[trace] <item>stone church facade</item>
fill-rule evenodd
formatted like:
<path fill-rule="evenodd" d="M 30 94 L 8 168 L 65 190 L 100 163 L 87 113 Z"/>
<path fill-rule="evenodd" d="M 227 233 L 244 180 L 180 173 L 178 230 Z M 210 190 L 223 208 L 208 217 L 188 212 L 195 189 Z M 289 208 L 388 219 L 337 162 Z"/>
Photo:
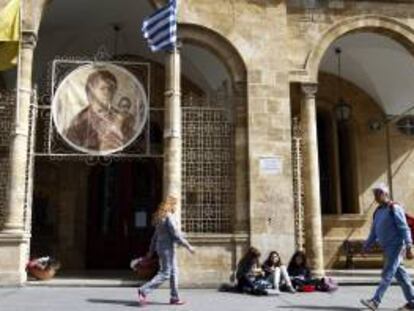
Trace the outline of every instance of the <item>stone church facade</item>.
<path fill-rule="evenodd" d="M 48 153 L 42 146 L 48 143 L 47 112 L 51 99 L 49 92 L 51 78 L 46 67 L 55 60 L 94 54 L 101 43 L 89 45 L 87 34 L 94 34 L 95 25 L 64 21 L 65 12 L 53 0 L 22 1 L 22 29 L 19 65 L 16 69 L 1 75 L 0 120 L 0 284 L 20 284 L 26 281 L 25 264 L 30 256 L 52 254 L 62 261 L 63 270 L 127 269 L 127 262 L 131 256 L 145 254 L 151 232 L 150 226 L 140 232 L 129 219 L 143 211 L 149 216 L 167 189 L 174 188 L 174 183 L 182 183 L 180 216 L 183 230 L 198 250 L 194 257 L 180 250 L 181 280 L 187 284 L 204 285 L 225 282 L 248 246 L 259 247 L 264 257 L 270 250 L 278 250 L 286 263 L 296 249 L 305 249 L 315 274 L 322 275 L 327 269 L 344 269 L 343 243 L 348 240 L 362 240 L 368 232 L 374 209 L 370 188 L 376 183 L 385 182 L 391 186 L 394 199 L 414 209 L 413 136 L 409 102 L 397 109 L 389 97 L 384 99 L 376 83 L 379 73 L 366 67 L 364 78 L 357 70 L 362 66 L 344 66 L 344 76 L 336 72 L 336 55 L 330 52 L 339 45 L 343 48 L 343 62 L 363 45 L 364 51 L 354 55 L 354 60 L 373 58 L 377 47 L 385 46 L 396 53 L 383 55 L 396 62 L 403 52 L 409 64 L 414 48 L 414 5 L 412 1 L 275 0 L 253 1 L 181 0 L 179 4 L 179 33 L 183 72 L 178 102 L 182 108 L 178 145 L 182 154 L 178 162 L 178 175 L 170 179 L 164 176 L 169 168 L 168 160 L 181 153 L 163 143 L 164 116 L 169 102 L 164 92 L 176 77 L 164 54 L 153 60 L 149 54 L 137 53 L 128 44 L 136 33 L 126 31 L 124 35 L 123 60 L 150 64 L 150 113 L 155 126 L 150 123 L 146 154 L 138 157 L 135 153 L 113 158 L 71 158 L 70 154 Z M 338 119 L 338 97 L 345 99 L 351 117 Z M 82 6 L 68 3 L 67 8 L 82 21 Z M 390 89 L 388 93 L 410 96 L 410 85 L 399 82 L 398 88 L 406 87 L 406 92 Z M 108 257 L 108 262 L 97 261 L 94 256 L 106 257 L 109 249 L 123 258 Z M 394 81 L 392 68 L 399 68 L 397 62 L 380 73 Z M 165 4 L 163 0 L 154 0 L 144 4 L 152 10 Z M 107 209 L 102 210 L 102 199 L 112 192 L 115 203 L 106 203 Z M 98 10 L 112 22 L 108 7 L 102 6 Z M 132 12 L 126 3 L 121 10 L 122 17 Z M 100 220 L 106 210 L 114 221 Z M 379 42 L 368 55 L 369 42 Z M 226 76 L 220 87 L 213 83 Z M 77 41 L 83 30 L 86 39 Z M 194 68 L 183 68 L 194 62 Z M 121 186 L 124 181 L 132 188 Z M 131 213 L 129 206 L 137 206 Z"/>

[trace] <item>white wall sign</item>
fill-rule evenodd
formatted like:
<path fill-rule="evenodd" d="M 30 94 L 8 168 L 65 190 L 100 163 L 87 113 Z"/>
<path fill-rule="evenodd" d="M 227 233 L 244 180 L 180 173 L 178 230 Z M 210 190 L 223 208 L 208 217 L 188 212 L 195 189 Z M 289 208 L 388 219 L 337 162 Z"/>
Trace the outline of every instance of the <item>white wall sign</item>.
<path fill-rule="evenodd" d="M 261 174 L 268 175 L 279 175 L 282 173 L 283 167 L 283 161 L 281 157 L 279 156 L 275 156 L 271 157 L 261 157 L 260 160 L 260 170 Z"/>

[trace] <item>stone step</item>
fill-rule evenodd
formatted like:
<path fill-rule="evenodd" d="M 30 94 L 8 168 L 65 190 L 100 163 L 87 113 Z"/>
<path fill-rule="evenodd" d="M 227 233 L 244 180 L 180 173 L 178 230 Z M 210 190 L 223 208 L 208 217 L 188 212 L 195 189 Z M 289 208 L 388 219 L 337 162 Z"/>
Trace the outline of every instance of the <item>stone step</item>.
<path fill-rule="evenodd" d="M 335 279 L 340 285 L 374 285 L 378 283 L 381 277 L 381 270 L 377 269 L 356 269 L 354 270 L 350 269 L 348 270 L 327 270 L 326 275 L 331 277 Z M 414 278 L 414 269 L 407 269 L 412 278 Z"/>
<path fill-rule="evenodd" d="M 90 272 L 66 273 L 59 274 L 53 279 L 46 281 L 29 280 L 26 285 L 29 286 L 66 287 L 136 287 L 143 281 L 136 279 L 132 273 L 128 271 L 107 271 L 109 272 L 96 271 Z M 381 274 L 381 270 L 329 270 L 325 273 L 334 279 L 341 285 L 376 285 L 379 281 Z M 220 284 L 182 284 L 182 288 L 217 288 Z M 409 272 L 412 277 L 414 277 L 414 269 L 410 269 Z"/>

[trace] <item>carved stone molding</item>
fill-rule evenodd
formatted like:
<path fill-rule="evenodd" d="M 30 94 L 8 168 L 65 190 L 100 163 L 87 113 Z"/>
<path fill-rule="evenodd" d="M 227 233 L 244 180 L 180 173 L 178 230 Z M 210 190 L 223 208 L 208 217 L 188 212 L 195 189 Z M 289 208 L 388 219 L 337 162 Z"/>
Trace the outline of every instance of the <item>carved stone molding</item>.
<path fill-rule="evenodd" d="M 33 31 L 24 31 L 26 30 L 22 31 L 22 48 L 29 49 L 34 49 L 36 46 L 38 39 L 38 38 L 37 34 Z"/>
<path fill-rule="evenodd" d="M 317 94 L 318 85 L 314 83 L 305 83 L 301 85 L 301 87 L 302 91 L 307 98 L 310 98 L 315 97 L 316 92 Z"/>

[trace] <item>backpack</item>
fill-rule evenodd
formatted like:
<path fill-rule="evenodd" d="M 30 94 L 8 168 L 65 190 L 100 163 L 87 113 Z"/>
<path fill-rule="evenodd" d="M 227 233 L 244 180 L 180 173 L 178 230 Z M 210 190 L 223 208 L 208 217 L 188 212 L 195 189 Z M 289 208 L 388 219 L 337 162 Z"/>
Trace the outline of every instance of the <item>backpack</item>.
<path fill-rule="evenodd" d="M 338 289 L 338 285 L 333 279 L 328 277 L 324 277 L 317 283 L 316 288 L 318 291 L 327 292 L 333 292 L 337 290 Z"/>
<path fill-rule="evenodd" d="M 405 212 L 406 221 L 410 231 L 412 239 L 414 239 L 414 217 L 409 214 Z M 391 201 L 390 201 L 388 205 L 388 207 L 390 210 L 393 215 L 394 213 L 394 205 L 398 203 Z M 375 218 L 375 215 L 378 209 L 377 207 L 377 209 L 374 213 L 373 218 Z"/>
<path fill-rule="evenodd" d="M 411 237 L 414 238 L 414 217 L 406 213 L 405 214 L 407 223 L 411 233 Z"/>

